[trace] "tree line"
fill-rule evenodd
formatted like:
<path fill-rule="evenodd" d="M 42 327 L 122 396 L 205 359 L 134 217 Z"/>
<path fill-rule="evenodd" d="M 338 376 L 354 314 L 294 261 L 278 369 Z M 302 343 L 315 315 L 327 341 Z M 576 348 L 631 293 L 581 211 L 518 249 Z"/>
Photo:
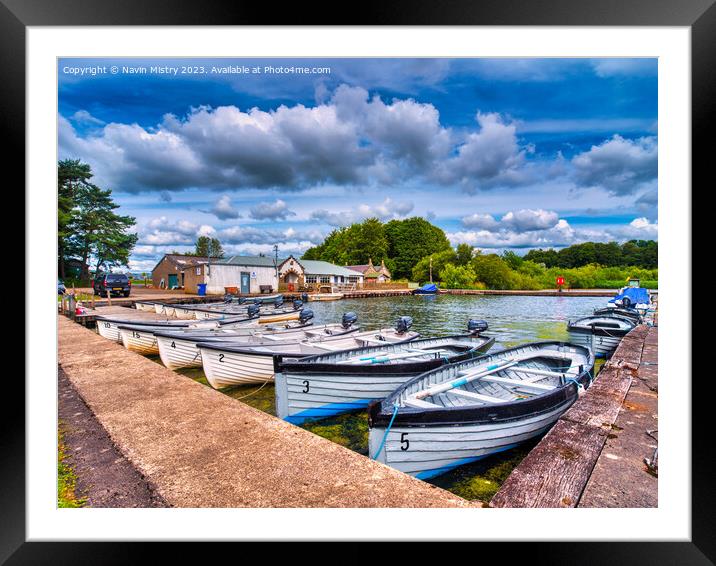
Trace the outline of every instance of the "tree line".
<path fill-rule="evenodd" d="M 587 242 L 570 246 L 561 250 L 547 249 L 530 250 L 524 257 L 525 260 L 544 265 L 548 267 L 576 268 L 592 264 L 596 264 L 608 267 L 625 266 L 634 266 L 646 269 L 655 269 L 658 265 L 658 242 L 650 240 L 631 240 L 620 245 L 616 242 L 603 243 L 593 242 Z"/>
<path fill-rule="evenodd" d="M 443 231 L 423 218 L 415 217 L 383 223 L 378 218 L 369 218 L 360 223 L 333 230 L 321 244 L 306 251 L 302 258 L 328 261 L 340 265 L 366 264 L 370 258 L 375 263 L 383 260 L 395 279 L 408 279 L 422 283 L 432 280 L 447 288 L 534 289 L 554 288 L 556 276 L 563 276 L 569 288 L 617 288 L 623 286 L 629 277 L 639 277 L 650 287 L 658 287 L 658 244 L 654 241 L 633 240 L 622 244 L 616 242 L 604 243 L 587 242 L 559 250 L 532 250 L 522 257 L 510 249 L 501 254 L 487 253 L 465 243 L 453 248 Z"/>
<path fill-rule="evenodd" d="M 128 264 L 130 254 L 136 243 L 138 236 L 129 230 L 136 224 L 135 218 L 114 213 L 119 206 L 113 201 L 110 189 L 102 189 L 91 182 L 93 174 L 89 165 L 77 160 L 64 160 L 58 162 L 58 271 L 60 279 L 65 279 L 68 274 L 68 263 L 79 263 L 79 279 L 85 281 L 89 279 L 90 263 L 93 262 L 95 271 Z"/>

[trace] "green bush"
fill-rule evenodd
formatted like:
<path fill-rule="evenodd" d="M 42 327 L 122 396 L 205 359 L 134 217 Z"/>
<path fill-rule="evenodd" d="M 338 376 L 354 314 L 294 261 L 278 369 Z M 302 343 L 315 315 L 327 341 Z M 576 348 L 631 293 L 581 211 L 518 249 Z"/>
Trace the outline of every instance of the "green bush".
<path fill-rule="evenodd" d="M 449 289 L 473 289 L 476 278 L 475 272 L 468 266 L 456 266 L 452 264 L 447 264 L 440 273 L 441 280 L 444 286 Z"/>

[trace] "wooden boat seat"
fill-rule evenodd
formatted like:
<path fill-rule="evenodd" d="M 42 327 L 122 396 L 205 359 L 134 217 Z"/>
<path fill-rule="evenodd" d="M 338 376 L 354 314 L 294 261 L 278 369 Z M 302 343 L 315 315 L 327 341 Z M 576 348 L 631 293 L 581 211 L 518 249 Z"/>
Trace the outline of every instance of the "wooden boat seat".
<path fill-rule="evenodd" d="M 475 401 L 479 401 L 485 403 L 502 403 L 509 402 L 509 400 L 491 396 L 476 393 L 460 389 L 452 389 L 444 392 L 444 393 L 456 396 Z"/>
<path fill-rule="evenodd" d="M 506 378 L 488 375 L 481 378 L 482 381 L 486 381 L 496 383 L 503 385 L 522 387 L 530 389 L 534 389 L 540 391 L 549 391 L 556 388 L 553 386 L 515 379 Z"/>
<path fill-rule="evenodd" d="M 416 399 L 412 398 L 409 398 L 404 401 L 405 406 L 409 407 L 418 408 L 441 408 L 439 405 L 421 400 Z"/>

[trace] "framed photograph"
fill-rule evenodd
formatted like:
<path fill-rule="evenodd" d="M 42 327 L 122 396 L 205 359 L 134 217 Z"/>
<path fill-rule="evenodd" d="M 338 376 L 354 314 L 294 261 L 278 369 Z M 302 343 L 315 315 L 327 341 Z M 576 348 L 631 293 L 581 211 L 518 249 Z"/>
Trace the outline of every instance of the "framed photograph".
<path fill-rule="evenodd" d="M 25 409 L 7 430 L 3 557 L 10 564 L 86 559 L 118 560 L 118 546 L 130 541 L 362 540 L 538 542 L 549 546 L 550 563 L 572 562 L 577 551 L 590 562 L 708 563 L 714 558 L 710 444 L 699 381 L 693 381 L 691 314 L 691 186 L 707 169 L 716 9 L 709 0 L 673 7 L 669 2 L 510 4 L 362 6 L 356 21 L 341 21 L 331 6 L 307 26 L 295 6 L 274 15 L 253 5 L 200 10 L 186 1 L 167 6 L 101 3 L 88 12 L 81 2 L 2 2 L 4 101 L 10 163 L 26 161 L 26 381 L 7 380 L 14 399 L 25 398 Z M 534 543 L 510 548 L 533 560 Z M 126 546 L 120 556 L 136 558 L 139 546 Z"/>

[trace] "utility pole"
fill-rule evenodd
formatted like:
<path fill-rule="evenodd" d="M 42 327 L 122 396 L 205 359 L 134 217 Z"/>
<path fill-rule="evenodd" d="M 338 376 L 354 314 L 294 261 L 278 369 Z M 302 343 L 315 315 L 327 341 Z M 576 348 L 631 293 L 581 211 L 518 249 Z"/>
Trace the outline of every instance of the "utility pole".
<path fill-rule="evenodd" d="M 278 244 L 274 244 L 273 248 L 274 252 L 274 264 L 277 283 L 278 286 L 278 276 L 279 278 L 278 269 Z"/>
<path fill-rule="evenodd" d="M 432 256 L 430 256 L 429 265 L 429 269 L 430 283 L 434 282 L 433 281 L 432 274 Z"/>

